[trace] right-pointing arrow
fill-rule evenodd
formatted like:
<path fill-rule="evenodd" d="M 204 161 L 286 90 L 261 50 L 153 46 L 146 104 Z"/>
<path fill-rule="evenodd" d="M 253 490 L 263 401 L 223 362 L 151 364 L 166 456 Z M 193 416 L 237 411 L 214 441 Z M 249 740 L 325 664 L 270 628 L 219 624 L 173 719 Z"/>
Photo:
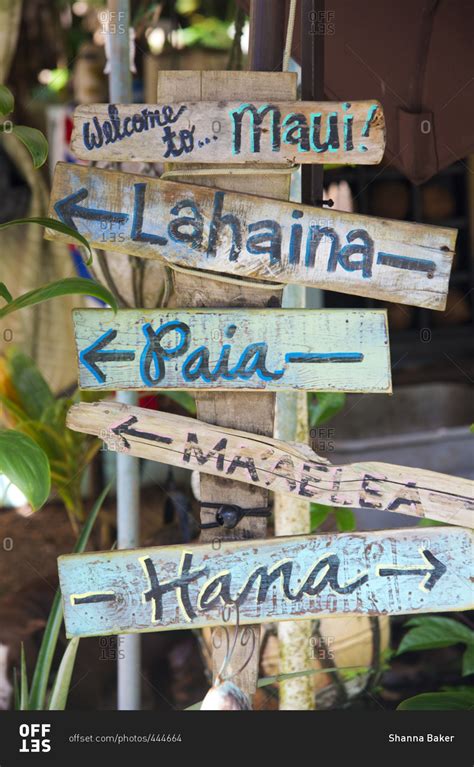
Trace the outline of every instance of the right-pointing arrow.
<path fill-rule="evenodd" d="M 427 564 L 424 567 L 419 565 L 407 566 L 390 566 L 379 565 L 377 568 L 377 574 L 382 577 L 406 575 L 425 575 L 424 579 L 420 584 L 420 588 L 425 591 L 431 591 L 440 578 L 446 573 L 447 567 L 439 560 L 427 549 L 422 549 L 421 553 Z"/>

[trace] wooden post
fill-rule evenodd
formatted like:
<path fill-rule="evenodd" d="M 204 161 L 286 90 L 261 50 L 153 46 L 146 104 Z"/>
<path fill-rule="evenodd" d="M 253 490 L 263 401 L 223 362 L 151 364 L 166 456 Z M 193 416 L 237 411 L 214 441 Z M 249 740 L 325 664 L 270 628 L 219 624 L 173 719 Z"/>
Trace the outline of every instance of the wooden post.
<path fill-rule="evenodd" d="M 260 99 L 294 99 L 296 95 L 296 75 L 279 73 L 219 72 L 159 72 L 157 101 L 205 100 L 262 98 Z M 212 307 L 278 307 L 281 302 L 281 291 L 277 285 L 270 289 L 237 282 L 223 282 L 214 280 L 211 275 L 200 276 L 174 271 L 175 305 L 188 308 L 201 306 Z M 261 392 L 237 393 L 205 393 L 197 395 L 197 417 L 208 423 L 269 436 L 273 435 L 275 394 Z M 290 175 L 282 169 L 282 175 L 268 174 L 260 167 L 260 172 L 246 175 L 213 174 L 220 166 L 209 166 L 209 176 L 186 175 L 186 169 L 180 164 L 183 174 L 177 180 L 234 191 L 246 192 L 277 199 L 289 199 Z M 238 504 L 244 508 L 268 506 L 268 491 L 212 477 L 202 476 L 200 482 L 202 501 Z M 231 532 L 220 527 L 202 532 L 202 540 L 264 538 L 266 531 L 266 518 L 246 518 Z M 259 629 L 254 629 L 256 642 L 253 659 L 234 681 L 245 692 L 252 695 L 255 691 L 258 674 L 259 648 Z M 238 640 L 229 673 L 233 673 L 245 662 L 249 645 L 241 647 Z M 215 519 L 215 512 L 203 508 L 201 512 L 202 523 Z M 219 651 L 214 651 L 214 674 L 218 671 L 222 660 Z M 189 170 L 200 166 L 190 165 Z"/>
<path fill-rule="evenodd" d="M 314 35 L 314 27 L 311 23 L 312 15 L 324 10 L 324 0 L 300 0 L 301 54 L 301 96 L 303 100 L 324 100 L 324 35 Z M 311 661 L 311 639 L 313 624 L 309 622 L 284 622 L 278 625 L 278 632 L 281 673 L 286 674 L 309 668 Z M 286 441 L 308 442 L 308 414 L 306 393 L 296 391 L 277 394 L 276 436 Z M 287 497 L 276 494 L 275 499 L 275 535 L 296 535 L 310 533 L 310 504 L 304 500 L 290 501 Z M 310 676 L 284 680 L 279 687 L 279 710 L 311 710 L 315 708 L 314 680 Z M 301 167 L 301 202 L 322 206 L 324 166 L 314 164 Z M 285 295 L 285 305 L 289 307 L 305 308 L 306 304 L 306 288 L 302 286 L 292 286 L 287 288 Z"/>

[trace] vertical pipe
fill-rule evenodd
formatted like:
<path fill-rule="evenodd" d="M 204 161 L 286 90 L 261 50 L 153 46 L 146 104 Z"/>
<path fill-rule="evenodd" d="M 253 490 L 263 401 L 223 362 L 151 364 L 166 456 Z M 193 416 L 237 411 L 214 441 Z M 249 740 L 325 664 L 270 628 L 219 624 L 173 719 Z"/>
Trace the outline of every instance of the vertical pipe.
<path fill-rule="evenodd" d="M 248 69 L 256 71 L 281 71 L 282 69 L 285 36 L 286 4 L 283 0 L 276 2 L 269 2 L 269 0 L 251 0 L 249 22 L 249 60 Z"/>
<path fill-rule="evenodd" d="M 112 103 L 129 103 L 132 99 L 130 64 L 130 44 L 129 39 L 130 17 L 129 0 L 108 0 L 107 32 L 109 44 L 109 98 Z M 134 548 L 139 547 L 139 498 L 140 484 L 138 459 L 119 452 L 117 458 L 117 544 L 119 549 Z M 141 702 L 140 669 L 141 636 L 137 634 L 120 636 L 118 640 L 117 679 L 117 706 L 119 710 L 139 710 Z M 138 399 L 134 392 L 117 392 L 117 401 L 129 405 L 135 405 Z"/>
<path fill-rule="evenodd" d="M 300 0 L 301 4 L 301 86 L 302 100 L 316 101 L 324 99 L 324 34 L 316 33 L 319 18 L 324 25 L 324 18 L 325 0 Z M 316 205 L 322 198 L 324 165 L 303 165 L 302 172 L 302 202 L 307 204 Z"/>

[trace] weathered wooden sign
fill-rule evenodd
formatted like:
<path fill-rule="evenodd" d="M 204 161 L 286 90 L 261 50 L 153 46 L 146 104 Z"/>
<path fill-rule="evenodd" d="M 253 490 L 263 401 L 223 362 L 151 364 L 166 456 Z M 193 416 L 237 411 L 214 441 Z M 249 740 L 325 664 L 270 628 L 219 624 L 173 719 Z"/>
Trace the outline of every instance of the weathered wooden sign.
<path fill-rule="evenodd" d="M 327 163 L 376 164 L 381 161 L 385 146 L 385 127 L 382 107 L 378 101 L 333 102 L 269 102 L 211 101 L 207 102 L 142 105 L 95 104 L 79 106 L 75 111 L 72 149 L 78 158 L 89 160 L 164 162 L 237 163 L 259 162 L 284 163 Z"/>
<path fill-rule="evenodd" d="M 293 283 L 442 310 L 445 306 L 457 231 L 453 229 L 381 219 L 179 183 L 162 181 L 143 176 L 58 162 L 55 170 L 49 215 L 67 224 L 82 234 L 96 247 L 153 259 L 159 259 L 179 266 L 285 283 Z M 67 236 L 49 229 L 49 238 L 68 240 Z"/>
<path fill-rule="evenodd" d="M 87 309 L 73 311 L 81 388 L 114 390 L 151 388 L 160 389 L 257 389 L 266 390 L 295 389 L 377 392 L 391 392 L 391 380 L 386 310 L 302 310 L 264 309 L 120 310 L 116 314 L 111 310 Z"/>
<path fill-rule="evenodd" d="M 90 404 L 82 403 L 71 408 L 66 423 L 73 430 L 99 436 L 113 450 L 128 452 L 132 455 L 255 485 L 270 490 L 289 494 L 297 498 L 317 501 L 325 505 L 392 511 L 467 527 L 474 527 L 474 481 L 429 471 L 377 462 L 367 462 L 336 466 L 316 454 L 306 445 L 289 444 L 266 437 L 210 425 L 194 419 L 108 402 L 98 402 Z"/>
<path fill-rule="evenodd" d="M 473 536 L 471 531 L 460 528 L 427 528 L 365 533 L 285 537 L 257 541 L 225 542 L 203 545 L 176 546 L 63 556 L 58 561 L 67 636 L 88 636 L 214 626 L 223 623 L 223 607 L 230 611 L 230 623 L 235 622 L 237 607 L 240 624 L 338 614 L 403 614 L 473 609 Z"/>

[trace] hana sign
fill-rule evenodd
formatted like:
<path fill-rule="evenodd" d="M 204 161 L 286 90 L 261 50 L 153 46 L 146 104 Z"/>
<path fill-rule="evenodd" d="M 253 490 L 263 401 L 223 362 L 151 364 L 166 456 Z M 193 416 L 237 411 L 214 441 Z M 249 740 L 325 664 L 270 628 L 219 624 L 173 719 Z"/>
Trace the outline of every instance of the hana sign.
<path fill-rule="evenodd" d="M 122 310 L 114 314 L 112 310 L 86 309 L 73 312 L 79 364 L 79 380 L 82 389 L 210 389 L 225 390 L 242 389 L 277 390 L 294 389 L 375 392 L 392 392 L 386 310 L 181 309 L 177 310 Z"/>
<path fill-rule="evenodd" d="M 74 228 L 98 248 L 164 261 L 170 265 L 207 270 L 242 277 L 303 285 L 441 310 L 445 307 L 457 231 L 453 229 L 380 219 L 226 191 L 154 179 L 149 177 L 58 162 L 55 170 L 49 215 Z M 68 240 L 68 236 L 49 229 L 49 238 Z"/>
<path fill-rule="evenodd" d="M 223 608 L 229 609 L 234 623 L 237 607 L 240 624 L 338 614 L 402 614 L 467 610 L 474 606 L 472 589 L 473 563 L 472 532 L 462 528 L 427 528 L 366 533 L 284 537 L 273 539 L 200 545 L 159 547 L 135 550 L 63 556 L 58 559 L 67 635 L 73 637 L 215 626 L 223 623 Z"/>
<path fill-rule="evenodd" d="M 77 157 L 90 161 L 103 160 L 116 161 L 230 163 L 328 163 L 377 164 L 382 160 L 385 144 L 385 128 L 382 107 L 377 101 L 335 102 L 236 102 L 223 100 L 218 102 L 204 102 L 151 105 L 129 105 L 97 104 L 80 106 L 75 110 L 72 149 Z"/>
<path fill-rule="evenodd" d="M 98 436 L 113 450 L 126 452 L 132 455 L 255 485 L 270 490 L 332 506 L 385 510 L 442 521 L 451 525 L 474 527 L 474 481 L 429 471 L 377 462 L 358 463 L 336 466 L 314 453 L 308 445 L 290 444 L 267 437 L 207 424 L 195 419 L 109 402 L 97 402 L 90 404 L 83 403 L 73 406 L 68 413 L 67 425 L 73 430 Z"/>

